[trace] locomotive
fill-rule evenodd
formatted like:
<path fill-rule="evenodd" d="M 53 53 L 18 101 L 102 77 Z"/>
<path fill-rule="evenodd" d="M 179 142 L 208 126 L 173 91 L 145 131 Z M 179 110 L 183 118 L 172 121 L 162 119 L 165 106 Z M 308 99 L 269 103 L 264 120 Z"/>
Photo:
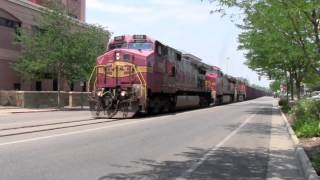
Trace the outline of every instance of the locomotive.
<path fill-rule="evenodd" d="M 209 65 L 202 62 L 201 59 L 189 53 L 181 51 L 163 44 L 159 41 L 145 35 L 125 35 L 121 36 L 117 36 L 109 43 L 107 52 L 97 58 L 97 63 L 92 73 L 88 82 L 88 91 L 92 92 L 89 98 L 89 104 L 93 117 L 114 118 L 129 118 L 133 116 L 137 113 L 149 113 L 154 114 L 162 112 L 169 112 L 178 109 L 197 107 L 206 107 L 212 104 L 219 104 L 245 100 L 247 98 L 246 91 L 247 87 L 244 82 L 233 77 L 224 74 L 218 67 Z"/>

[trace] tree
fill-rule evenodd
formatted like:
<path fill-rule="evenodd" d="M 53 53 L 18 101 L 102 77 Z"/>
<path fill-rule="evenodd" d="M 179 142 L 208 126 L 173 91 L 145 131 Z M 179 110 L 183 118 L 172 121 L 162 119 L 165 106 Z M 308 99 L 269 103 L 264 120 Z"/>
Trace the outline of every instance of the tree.
<path fill-rule="evenodd" d="M 270 89 L 274 92 L 280 91 L 280 89 L 281 81 L 277 80 L 276 80 L 270 83 Z"/>
<path fill-rule="evenodd" d="M 84 24 L 68 16 L 61 4 L 57 4 L 54 0 L 55 4 L 51 4 L 50 9 L 43 9 L 40 16 L 36 20 L 38 26 L 31 29 L 20 29 L 20 34 L 17 36 L 18 42 L 22 47 L 22 51 L 20 59 L 15 65 L 15 69 L 22 74 L 33 79 L 41 79 L 49 76 L 58 81 L 58 107 L 60 107 L 60 95 L 61 85 L 63 80 L 71 81 L 88 79 L 87 78 L 95 64 L 96 57 L 100 54 L 105 51 L 110 33 L 100 26 Z"/>
<path fill-rule="evenodd" d="M 218 4 L 220 12 L 225 12 L 222 7 L 237 7 L 241 9 L 243 13 L 243 24 L 238 26 L 244 30 L 239 36 L 240 44 L 240 49 L 246 49 L 247 65 L 252 69 L 261 73 L 267 75 L 273 79 L 286 81 L 291 90 L 293 99 L 293 85 L 297 91 L 297 97 L 300 98 L 300 89 L 302 82 L 307 80 L 311 73 L 318 72 L 320 59 L 319 42 L 319 28 L 320 2 L 315 0 L 308 1 L 300 0 L 295 1 L 277 0 L 212 0 Z"/>

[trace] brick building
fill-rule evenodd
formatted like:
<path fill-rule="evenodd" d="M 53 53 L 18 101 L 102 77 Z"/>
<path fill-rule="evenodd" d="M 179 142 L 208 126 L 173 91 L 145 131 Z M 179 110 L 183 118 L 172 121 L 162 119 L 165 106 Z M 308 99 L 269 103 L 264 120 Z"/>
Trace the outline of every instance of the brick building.
<path fill-rule="evenodd" d="M 45 90 L 49 91 L 57 89 L 57 81 L 48 79 L 40 81 L 33 81 L 20 77 L 18 73 L 13 70 L 12 65 L 16 62 L 20 52 L 20 46 L 13 44 L 17 27 L 24 27 L 31 28 L 36 26 L 35 17 L 39 16 L 40 10 L 45 4 L 45 0 L 0 0 L 0 90 Z M 84 22 L 85 20 L 85 0 L 61 0 L 65 6 L 67 10 L 69 15 L 80 20 Z M 81 90 L 79 83 L 78 83 L 71 87 L 71 90 Z M 70 90 L 68 86 L 64 85 L 64 90 Z"/>
<path fill-rule="evenodd" d="M 85 21 L 85 0 L 61 0 L 64 5 L 65 6 L 67 10 L 69 15 L 82 21 Z M 45 2 L 49 0 L 28 0 L 36 4 L 43 6 L 47 5 L 46 4 Z"/>

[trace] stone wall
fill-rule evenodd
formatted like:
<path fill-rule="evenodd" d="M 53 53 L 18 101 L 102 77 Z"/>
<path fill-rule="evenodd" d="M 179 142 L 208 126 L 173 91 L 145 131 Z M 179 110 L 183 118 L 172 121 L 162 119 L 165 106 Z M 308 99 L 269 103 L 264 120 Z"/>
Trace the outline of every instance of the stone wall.
<path fill-rule="evenodd" d="M 57 107 L 57 101 L 58 93 L 55 91 L 0 91 L 0 105 L 3 106 L 16 106 L 26 108 L 48 108 Z M 61 106 L 65 106 L 74 107 L 84 105 L 82 106 L 87 106 L 88 104 L 88 94 L 90 93 L 84 92 L 63 92 L 62 90 L 60 97 Z"/>
<path fill-rule="evenodd" d="M 0 91 L 0 105 L 5 106 L 18 106 L 18 103 L 20 106 L 21 102 L 20 104 L 20 99 L 18 95 L 18 91 Z"/>

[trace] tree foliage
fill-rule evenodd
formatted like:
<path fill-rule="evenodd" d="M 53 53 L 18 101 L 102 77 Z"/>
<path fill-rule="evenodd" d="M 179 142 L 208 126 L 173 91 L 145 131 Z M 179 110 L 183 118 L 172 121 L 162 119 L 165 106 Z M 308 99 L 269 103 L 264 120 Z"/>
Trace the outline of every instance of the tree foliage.
<path fill-rule="evenodd" d="M 22 47 L 21 57 L 15 66 L 15 69 L 27 77 L 34 79 L 48 78 L 48 76 L 53 79 L 72 81 L 79 80 L 86 80 L 90 72 L 95 64 L 95 60 L 98 55 L 105 51 L 106 45 L 110 33 L 100 26 L 85 24 L 68 16 L 67 13 L 60 4 L 51 4 L 51 10 L 43 9 L 41 15 L 36 18 L 37 26 L 35 26 L 31 29 L 27 28 L 20 29 L 20 33 L 17 38 Z"/>
<path fill-rule="evenodd" d="M 320 42 L 319 37 L 320 1 L 314 0 L 307 1 L 303 0 L 288 1 L 286 0 L 212 0 L 219 5 L 219 12 L 226 7 L 238 7 L 242 11 L 243 23 L 238 26 L 244 31 L 239 35 L 240 49 L 246 50 L 246 63 L 248 67 L 275 80 L 285 81 L 292 92 L 294 84 L 297 90 L 297 95 L 300 99 L 300 91 L 301 83 L 309 81 L 315 76 L 319 76 L 320 60 Z"/>
<path fill-rule="evenodd" d="M 276 80 L 271 83 L 270 84 L 270 89 L 274 92 L 280 91 L 281 81 L 277 80 Z"/>

